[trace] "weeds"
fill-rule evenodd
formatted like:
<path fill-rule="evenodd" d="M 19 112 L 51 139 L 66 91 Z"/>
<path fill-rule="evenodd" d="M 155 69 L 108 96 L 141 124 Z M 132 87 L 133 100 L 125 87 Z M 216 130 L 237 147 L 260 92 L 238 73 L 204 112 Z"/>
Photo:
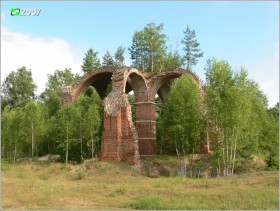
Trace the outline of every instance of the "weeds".
<path fill-rule="evenodd" d="M 159 196 L 155 196 L 151 195 L 149 196 L 145 196 L 137 199 L 136 202 L 133 202 L 128 205 L 134 209 L 147 210 L 163 210 L 170 209 L 170 207 L 166 201 L 161 197 Z"/>
<path fill-rule="evenodd" d="M 118 188 L 115 192 L 120 195 L 124 195 L 125 193 L 125 189 L 123 188 Z"/>
<path fill-rule="evenodd" d="M 76 176 L 76 180 L 80 180 L 84 179 L 86 175 L 85 172 L 81 171 L 79 171 Z"/>
<path fill-rule="evenodd" d="M 205 171 L 205 177 L 203 181 L 204 185 L 205 188 L 209 188 L 209 184 L 208 175 L 208 171 Z"/>

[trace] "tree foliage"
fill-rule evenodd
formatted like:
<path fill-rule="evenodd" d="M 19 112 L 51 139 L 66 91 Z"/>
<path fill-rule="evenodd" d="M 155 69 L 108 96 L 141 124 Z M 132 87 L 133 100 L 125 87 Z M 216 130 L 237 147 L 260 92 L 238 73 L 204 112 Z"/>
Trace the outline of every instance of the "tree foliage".
<path fill-rule="evenodd" d="M 35 92 L 37 87 L 33 80 L 31 71 L 26 69 L 27 68 L 23 66 L 15 71 L 12 71 L 5 79 L 3 85 L 3 92 L 6 105 L 10 108 L 19 107 L 23 107 L 30 101 L 35 99 Z"/>
<path fill-rule="evenodd" d="M 47 82 L 45 91 L 41 94 L 41 98 L 48 110 L 49 115 L 51 116 L 55 115 L 58 110 L 60 107 L 60 95 L 62 88 L 69 85 L 70 84 L 79 78 L 79 76 L 78 75 L 74 75 L 69 68 L 67 68 L 63 70 L 56 70 L 53 75 L 49 74 L 48 75 L 48 82 Z"/>
<path fill-rule="evenodd" d="M 183 75 L 172 87 L 168 99 L 167 103 L 163 110 L 162 119 L 163 122 L 159 121 L 165 130 L 164 131 L 160 130 L 174 145 L 176 150 L 177 155 L 182 158 L 182 162 L 184 171 L 184 175 L 186 175 L 186 166 L 185 159 L 187 158 L 185 157 L 198 152 L 201 143 L 202 121 L 202 117 L 200 113 L 201 102 L 199 92 L 198 86 L 195 80 L 191 76 Z"/>
<path fill-rule="evenodd" d="M 189 76 L 183 76 L 176 82 L 171 89 L 166 106 L 164 108 L 163 113 L 163 117 L 166 130 L 166 135 L 174 144 L 176 148 L 177 153 L 185 156 L 192 153 L 197 152 L 200 143 L 201 123 L 202 118 L 200 112 L 200 99 L 199 92 L 197 84 L 194 79 Z"/>
<path fill-rule="evenodd" d="M 149 71 L 154 72 L 163 70 L 164 66 L 163 61 L 165 57 L 166 51 L 166 40 L 167 36 L 162 33 L 164 25 L 162 24 L 157 25 L 154 23 L 150 23 L 145 26 L 143 30 L 139 32 L 135 31 L 133 38 L 132 45 L 129 49 L 133 66 L 144 71 Z"/>
<path fill-rule="evenodd" d="M 85 58 L 83 60 L 82 70 L 84 73 L 88 73 L 100 67 L 101 66 L 100 61 L 97 56 L 98 54 L 98 52 L 93 50 L 94 49 L 90 48 L 85 55 Z"/>
<path fill-rule="evenodd" d="M 182 41 L 182 43 L 184 46 L 185 55 L 183 56 L 187 71 L 188 70 L 192 70 L 192 66 L 196 65 L 198 61 L 199 58 L 203 56 L 203 52 L 198 48 L 200 44 L 196 39 L 196 34 L 194 30 L 190 30 L 189 26 L 188 25 L 186 29 L 184 32 L 184 37 Z"/>
<path fill-rule="evenodd" d="M 117 67 L 123 67 L 125 65 L 124 62 L 125 58 L 124 56 L 125 48 L 121 46 L 117 48 L 117 50 L 114 55 L 114 65 Z"/>
<path fill-rule="evenodd" d="M 183 65 L 183 60 L 180 56 L 178 52 L 179 51 L 175 51 L 173 54 L 172 51 L 170 51 L 164 59 L 164 69 L 169 70 L 175 69 L 177 68 L 181 68 Z"/>
<path fill-rule="evenodd" d="M 103 60 L 102 65 L 105 66 L 114 66 L 114 60 L 110 52 L 109 53 L 108 49 L 102 58 Z"/>
<path fill-rule="evenodd" d="M 212 126 L 209 132 L 216 134 L 217 139 L 214 148 L 217 159 L 221 162 L 220 168 L 223 175 L 233 174 L 236 165 L 236 161 L 242 161 L 242 159 L 247 159 L 254 154 L 258 153 L 265 149 L 264 146 L 268 143 L 267 124 L 268 117 L 267 108 L 267 99 L 255 82 L 247 78 L 247 71 L 243 68 L 236 72 L 234 72 L 227 61 L 218 61 L 217 59 L 213 59 L 209 60 L 205 68 L 206 72 L 206 85 L 205 87 L 208 124 Z M 275 137 L 271 138 L 275 140 Z"/>

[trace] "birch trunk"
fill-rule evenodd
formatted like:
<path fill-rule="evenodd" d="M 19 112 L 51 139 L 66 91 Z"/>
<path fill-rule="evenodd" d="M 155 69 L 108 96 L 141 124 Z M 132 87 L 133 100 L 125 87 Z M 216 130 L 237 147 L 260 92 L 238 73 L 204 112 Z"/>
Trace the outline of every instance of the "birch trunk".
<path fill-rule="evenodd" d="M 32 119 L 31 128 L 32 130 L 31 131 L 32 135 L 31 133 L 32 137 L 32 150 L 30 151 L 32 151 L 31 155 L 33 159 L 34 153 L 34 123 Z"/>
<path fill-rule="evenodd" d="M 16 155 L 17 151 L 16 144 L 15 142 L 14 155 L 13 161 L 15 164 L 16 160 Z"/>
<path fill-rule="evenodd" d="M 237 141 L 239 130 L 239 123 L 238 126 L 236 133 L 236 136 L 234 142 L 234 150 L 233 154 L 232 169 L 231 168 L 232 175 L 234 173 L 235 161 L 236 157 L 236 153 Z"/>
<path fill-rule="evenodd" d="M 226 176 L 226 171 L 225 173 L 226 168 L 225 153 L 225 144 L 224 135 L 224 131 L 222 134 L 223 137 L 222 138 L 223 143 L 222 144 L 222 151 L 223 165 L 223 176 Z"/>
<path fill-rule="evenodd" d="M 94 162 L 94 145 L 93 134 L 91 134 L 91 138 L 92 148 L 92 159 Z"/>
<path fill-rule="evenodd" d="M 154 66 L 153 56 L 151 52 L 151 72 L 153 72 L 153 64 Z"/>
<path fill-rule="evenodd" d="M 81 129 L 80 134 L 80 151 L 81 157 L 80 158 L 82 163 L 83 159 L 83 152 L 82 154 L 83 150 L 83 146 L 82 148 L 83 141 L 83 137 L 82 124 L 80 119 L 80 131 Z"/>
<path fill-rule="evenodd" d="M 67 127 L 67 133 L 66 146 L 66 161 L 65 161 L 67 166 L 68 163 L 68 146 L 69 148 L 68 144 L 68 140 L 69 142 L 68 137 L 68 124 Z"/>
<path fill-rule="evenodd" d="M 11 163 L 12 161 L 12 142 L 10 138 L 9 143 L 9 159 Z"/>

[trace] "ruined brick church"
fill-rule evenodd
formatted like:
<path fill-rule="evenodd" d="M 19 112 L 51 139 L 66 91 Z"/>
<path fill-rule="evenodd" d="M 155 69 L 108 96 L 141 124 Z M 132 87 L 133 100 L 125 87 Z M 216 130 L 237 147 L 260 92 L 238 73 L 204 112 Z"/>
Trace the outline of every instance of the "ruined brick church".
<path fill-rule="evenodd" d="M 156 154 L 157 149 L 156 134 L 156 93 L 161 99 L 164 105 L 166 101 L 173 81 L 183 75 L 189 75 L 194 78 L 199 88 L 201 97 L 203 96 L 203 92 L 199 78 L 192 72 L 181 69 L 172 70 L 161 72 L 142 72 L 134 68 L 125 67 L 121 68 L 113 67 L 102 67 L 87 74 L 82 77 L 62 90 L 61 99 L 64 104 L 74 101 L 78 95 L 85 92 L 89 86 L 93 86 L 97 91 L 103 101 L 104 111 L 104 125 L 101 144 L 100 160 L 113 162 L 117 163 L 122 161 L 126 161 L 132 164 L 136 164 L 140 160 L 140 156 L 145 155 L 151 155 Z M 132 120 L 131 106 L 128 100 L 127 94 L 133 90 L 135 98 L 135 115 L 136 117 L 135 124 Z M 107 87 L 110 82 L 112 82 L 112 91 L 105 97 Z M 205 144 L 203 148 L 204 153 L 209 153 L 209 144 Z"/>

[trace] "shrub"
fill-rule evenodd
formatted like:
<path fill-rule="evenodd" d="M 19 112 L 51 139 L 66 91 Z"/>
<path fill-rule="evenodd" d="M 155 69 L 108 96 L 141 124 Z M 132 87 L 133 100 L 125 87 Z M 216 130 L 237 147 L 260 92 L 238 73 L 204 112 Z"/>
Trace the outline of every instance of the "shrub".
<path fill-rule="evenodd" d="M 3 163 L 2 161 L 1 166 L 2 171 L 7 171 L 11 169 L 12 168 L 12 164 L 4 162 Z"/>
<path fill-rule="evenodd" d="M 80 170 L 77 174 L 76 178 L 77 180 L 81 180 L 85 178 L 86 175 L 85 172 L 81 171 Z"/>

